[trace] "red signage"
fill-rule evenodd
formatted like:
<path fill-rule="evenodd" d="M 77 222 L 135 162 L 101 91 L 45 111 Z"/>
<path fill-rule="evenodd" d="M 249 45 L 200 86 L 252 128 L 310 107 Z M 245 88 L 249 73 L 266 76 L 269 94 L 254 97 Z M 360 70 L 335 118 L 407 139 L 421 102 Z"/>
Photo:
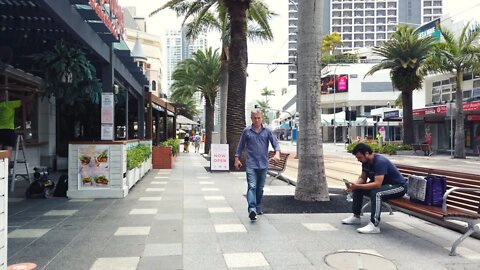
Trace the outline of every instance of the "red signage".
<path fill-rule="evenodd" d="M 476 122 L 480 121 L 480 115 L 468 115 L 467 118 L 468 121 Z"/>
<path fill-rule="evenodd" d="M 348 76 L 347 74 L 343 74 L 341 75 L 329 75 L 322 78 L 321 79 L 321 86 L 320 84 L 321 90 L 321 94 L 328 94 L 336 92 L 337 93 L 344 92 L 348 92 Z"/>
<path fill-rule="evenodd" d="M 417 109 L 413 110 L 413 115 L 416 116 L 427 115 L 442 114 L 446 114 L 447 106 L 445 105 L 441 105 L 439 106 L 435 106 Z M 463 103 L 463 110 L 466 111 L 480 111 L 480 101 L 477 101 L 473 102 Z"/>
<path fill-rule="evenodd" d="M 89 4 L 95 12 L 99 18 L 105 25 L 114 36 L 114 37 L 118 39 L 119 35 L 123 35 L 125 30 L 124 25 L 124 19 L 122 7 L 118 4 L 118 0 L 89 0 Z M 109 14 L 105 11 L 108 9 L 109 10 Z M 108 15 L 111 14 L 112 18 Z"/>

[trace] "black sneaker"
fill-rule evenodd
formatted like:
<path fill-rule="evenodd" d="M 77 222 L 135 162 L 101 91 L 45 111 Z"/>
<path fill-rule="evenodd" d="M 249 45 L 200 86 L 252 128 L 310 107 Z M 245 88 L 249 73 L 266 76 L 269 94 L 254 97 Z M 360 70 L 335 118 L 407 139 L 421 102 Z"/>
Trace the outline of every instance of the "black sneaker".
<path fill-rule="evenodd" d="M 257 215 L 263 215 L 264 213 L 264 212 L 260 210 L 261 211 L 258 211 Z"/>
<path fill-rule="evenodd" d="M 256 219 L 256 212 L 254 211 L 250 211 L 249 216 L 249 217 L 251 221 L 255 221 Z"/>

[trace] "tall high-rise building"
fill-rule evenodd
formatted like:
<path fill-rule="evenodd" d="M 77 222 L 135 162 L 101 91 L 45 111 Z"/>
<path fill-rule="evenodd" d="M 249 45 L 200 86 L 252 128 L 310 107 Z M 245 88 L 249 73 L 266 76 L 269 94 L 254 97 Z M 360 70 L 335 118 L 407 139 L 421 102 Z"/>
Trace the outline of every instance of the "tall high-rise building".
<path fill-rule="evenodd" d="M 189 58 L 195 51 L 200 50 L 205 50 L 207 47 L 207 39 L 205 34 L 201 34 L 197 39 L 193 40 L 186 37 L 186 28 L 184 27 L 180 29 L 171 29 L 166 32 L 166 62 L 167 86 L 168 96 L 170 93 L 170 87 L 173 82 L 172 79 L 172 75 L 178 63 L 184 60 Z"/>
<path fill-rule="evenodd" d="M 395 30 L 397 25 L 410 25 L 415 27 L 433 20 L 442 16 L 443 10 L 443 0 L 324 0 L 323 34 L 338 32 L 341 36 L 343 44 L 337 51 L 344 52 L 358 49 L 360 48 L 381 46 L 385 41 L 389 39 Z M 295 63 L 296 59 L 296 37 L 298 16 L 297 15 L 297 6 L 298 0 L 289 0 L 289 62 Z M 289 85 L 296 85 L 296 65 L 289 65 Z"/>

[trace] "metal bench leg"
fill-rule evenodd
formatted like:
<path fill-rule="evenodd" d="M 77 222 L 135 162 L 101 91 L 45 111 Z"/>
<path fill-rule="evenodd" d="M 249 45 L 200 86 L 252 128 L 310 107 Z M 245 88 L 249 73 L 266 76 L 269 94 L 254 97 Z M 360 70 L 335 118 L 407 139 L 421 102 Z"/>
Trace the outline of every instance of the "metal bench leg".
<path fill-rule="evenodd" d="M 391 207 L 388 203 L 382 201 L 382 206 L 383 206 L 389 211 L 389 215 L 393 215 L 393 211 Z"/>
<path fill-rule="evenodd" d="M 479 223 L 467 222 L 468 224 L 468 230 L 459 238 L 453 243 L 451 250 L 449 254 L 451 256 L 455 256 L 457 255 L 456 250 L 457 247 L 467 238 L 473 233 L 475 232 L 479 232 L 480 230 L 480 225 Z"/>
<path fill-rule="evenodd" d="M 389 212 L 389 215 L 393 215 L 393 211 L 391 207 L 388 203 L 382 201 L 382 206 L 386 208 Z M 363 205 L 361 209 L 361 214 L 359 215 L 363 216 L 363 214 L 366 208 L 370 207 L 371 203 L 370 201 L 368 202 L 364 205 Z"/>
<path fill-rule="evenodd" d="M 360 215 L 363 216 L 363 214 L 366 208 L 367 209 L 369 206 L 370 208 L 371 203 L 369 200 L 365 205 L 362 206 Z"/>
<path fill-rule="evenodd" d="M 476 231 L 472 228 L 469 228 L 468 231 L 455 241 L 453 245 L 452 246 L 451 250 L 449 254 L 451 256 L 455 256 L 457 255 L 456 250 L 457 246 L 460 244 L 473 233 Z"/>

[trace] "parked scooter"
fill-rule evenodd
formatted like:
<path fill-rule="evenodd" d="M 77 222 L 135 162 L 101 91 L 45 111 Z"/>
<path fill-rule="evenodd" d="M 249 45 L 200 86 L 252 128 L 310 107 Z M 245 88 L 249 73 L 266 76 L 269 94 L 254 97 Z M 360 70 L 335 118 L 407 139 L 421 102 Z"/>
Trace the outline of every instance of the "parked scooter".
<path fill-rule="evenodd" d="M 44 198 L 50 198 L 52 197 L 54 192 L 55 184 L 53 181 L 48 179 L 48 171 L 44 168 L 39 168 L 35 167 L 33 176 L 34 176 L 34 181 L 30 184 L 25 193 L 26 198 L 30 198 L 34 195 L 40 195 Z"/>

